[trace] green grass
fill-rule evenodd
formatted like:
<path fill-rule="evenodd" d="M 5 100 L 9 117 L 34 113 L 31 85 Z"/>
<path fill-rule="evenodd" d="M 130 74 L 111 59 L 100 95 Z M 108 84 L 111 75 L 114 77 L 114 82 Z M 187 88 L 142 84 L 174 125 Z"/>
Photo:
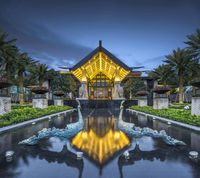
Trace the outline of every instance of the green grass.
<path fill-rule="evenodd" d="M 19 109 L 28 108 L 32 108 L 32 104 L 26 104 L 22 105 L 18 104 L 12 104 L 11 107 L 12 111 L 14 109 Z"/>
<path fill-rule="evenodd" d="M 73 108 L 69 106 L 49 106 L 48 108 L 44 109 L 34 108 L 28 107 L 24 107 L 17 109 L 13 109 L 12 111 L 1 116 L 0 117 L 0 127 L 8 126 L 9 125 L 18 123 L 29 120 L 51 114 L 68 110 Z"/>
<path fill-rule="evenodd" d="M 131 106 L 133 107 L 129 107 L 134 110 L 143 112 L 148 113 L 153 115 L 162 117 L 173 120 L 189 124 L 191 125 L 200 126 L 200 116 L 191 115 L 191 111 L 190 110 L 178 109 L 170 108 L 168 109 L 156 110 L 149 106 L 142 107 L 138 106 Z"/>
<path fill-rule="evenodd" d="M 177 103 L 171 103 L 170 106 L 170 108 L 179 109 L 184 109 L 185 106 L 190 105 L 192 104 L 186 103 L 181 103 L 183 104 Z"/>

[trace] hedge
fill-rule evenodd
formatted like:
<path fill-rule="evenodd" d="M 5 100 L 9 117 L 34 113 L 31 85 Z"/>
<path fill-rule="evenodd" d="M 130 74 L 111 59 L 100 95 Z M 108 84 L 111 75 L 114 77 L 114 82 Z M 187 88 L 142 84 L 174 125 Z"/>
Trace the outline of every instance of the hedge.
<path fill-rule="evenodd" d="M 33 119 L 47 115 L 49 115 L 55 113 L 60 112 L 71 109 L 73 108 L 69 106 L 49 106 L 49 107 L 44 109 L 34 108 L 26 107 L 19 109 L 14 109 L 10 112 L 0 116 L 0 127 L 3 127 L 9 125 L 18 123 L 29 120 Z"/>
<path fill-rule="evenodd" d="M 129 107 L 134 110 L 143 112 L 148 113 L 153 115 L 162 117 L 173 120 L 189 124 L 191 125 L 200 126 L 200 116 L 192 115 L 190 110 L 179 109 L 175 109 L 173 108 L 156 110 L 149 106 L 142 107 L 140 106 L 131 106 L 133 107 Z"/>

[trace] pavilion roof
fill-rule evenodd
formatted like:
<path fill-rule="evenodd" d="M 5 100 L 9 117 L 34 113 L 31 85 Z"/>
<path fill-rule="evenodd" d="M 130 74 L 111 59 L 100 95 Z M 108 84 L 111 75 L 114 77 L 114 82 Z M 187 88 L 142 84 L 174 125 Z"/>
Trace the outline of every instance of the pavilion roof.
<path fill-rule="evenodd" d="M 108 51 L 108 50 L 101 46 L 101 42 L 100 41 L 100 45 L 94 50 L 92 52 L 82 59 L 75 65 L 71 68 L 71 70 L 75 70 L 83 65 L 90 60 L 93 56 L 99 52 L 103 52 L 105 54 L 115 63 L 122 67 L 126 70 L 133 70 L 129 67 L 118 58 L 114 55 Z"/>

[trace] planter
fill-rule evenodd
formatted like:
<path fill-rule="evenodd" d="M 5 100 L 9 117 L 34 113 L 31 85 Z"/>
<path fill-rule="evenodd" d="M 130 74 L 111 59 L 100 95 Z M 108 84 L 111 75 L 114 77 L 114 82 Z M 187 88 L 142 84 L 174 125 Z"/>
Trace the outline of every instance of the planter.
<path fill-rule="evenodd" d="M 64 92 L 62 91 L 55 91 L 53 94 L 57 97 L 63 97 L 64 96 Z"/>
<path fill-rule="evenodd" d="M 64 103 L 63 99 L 54 99 L 54 105 L 57 106 L 63 106 L 64 104 Z"/>
<path fill-rule="evenodd" d="M 63 106 L 64 104 L 63 98 L 64 94 L 64 92 L 62 91 L 56 91 L 53 93 L 55 97 L 54 98 L 54 105 L 57 106 Z"/>
<path fill-rule="evenodd" d="M 43 109 L 48 107 L 48 100 L 45 98 L 36 98 L 32 100 L 32 101 L 33 108 L 38 108 Z"/>
<path fill-rule="evenodd" d="M 148 102 L 147 104 L 147 96 L 142 97 L 138 98 L 138 106 L 147 106 Z"/>
<path fill-rule="evenodd" d="M 153 109 L 165 109 L 169 108 L 169 99 L 166 97 L 160 97 L 162 98 L 158 97 L 155 97 L 153 100 Z"/>
<path fill-rule="evenodd" d="M 195 96 L 197 97 L 192 97 L 191 112 L 192 115 L 196 115 L 199 116 L 200 114 L 200 95 L 199 97 Z"/>
<path fill-rule="evenodd" d="M 0 78 L 0 89 L 7 88 L 11 86 L 12 85 L 11 81 L 7 80 L 9 79 L 4 78 Z"/>
<path fill-rule="evenodd" d="M 1 95 L 0 100 L 0 115 L 6 114 L 7 113 L 11 111 L 11 99 L 12 98 L 8 97 L 3 96 L 3 98 Z"/>
<path fill-rule="evenodd" d="M 11 111 L 11 99 L 9 95 L 8 90 L 6 88 L 10 87 L 12 85 L 11 81 L 10 81 L 7 79 L 3 77 L 1 77 L 0 80 L 0 115 L 2 115 Z"/>
<path fill-rule="evenodd" d="M 48 107 L 48 101 L 45 95 L 49 90 L 48 91 L 47 87 L 35 87 L 30 90 L 34 93 L 35 93 L 35 95 L 32 101 L 33 107 L 34 108 L 39 108 L 43 109 Z"/>
<path fill-rule="evenodd" d="M 200 78 L 195 78 L 197 79 L 191 80 L 193 81 L 189 83 L 193 86 L 193 93 L 191 107 L 191 114 L 194 115 L 200 116 Z"/>
<path fill-rule="evenodd" d="M 138 106 L 147 106 L 147 95 L 150 94 L 146 91 L 139 91 L 135 94 L 139 97 L 137 97 L 138 102 Z"/>
<path fill-rule="evenodd" d="M 200 88 L 200 79 L 199 78 L 192 80 L 190 83 L 191 85 L 196 87 Z"/>
<path fill-rule="evenodd" d="M 35 87 L 31 89 L 32 92 L 36 94 L 44 94 L 50 91 L 46 88 L 48 87 Z"/>
<path fill-rule="evenodd" d="M 166 86 L 157 86 L 152 90 L 155 94 L 155 95 L 153 99 L 153 109 L 165 109 L 169 108 L 169 101 L 168 97 L 166 93 L 171 90 L 170 89 L 170 88 Z"/>
<path fill-rule="evenodd" d="M 164 94 L 168 92 L 169 90 L 170 92 L 170 88 L 166 86 L 156 86 L 152 91 L 157 94 Z"/>
<path fill-rule="evenodd" d="M 138 96 L 147 96 L 149 93 L 146 91 L 139 91 L 135 94 Z"/>

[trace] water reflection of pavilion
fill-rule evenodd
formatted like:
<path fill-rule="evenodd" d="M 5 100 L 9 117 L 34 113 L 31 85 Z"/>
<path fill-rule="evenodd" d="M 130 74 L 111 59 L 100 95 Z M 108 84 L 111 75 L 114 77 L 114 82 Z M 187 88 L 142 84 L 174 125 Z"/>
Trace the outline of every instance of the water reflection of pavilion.
<path fill-rule="evenodd" d="M 120 151 L 124 148 L 128 146 L 129 146 L 130 142 L 128 137 L 121 131 L 116 129 L 116 121 L 114 117 L 101 117 L 103 118 L 88 117 L 85 121 L 85 129 L 77 134 L 71 141 L 72 145 L 86 153 L 92 160 L 96 163 L 101 166 L 104 164 L 113 157 L 116 153 Z"/>

